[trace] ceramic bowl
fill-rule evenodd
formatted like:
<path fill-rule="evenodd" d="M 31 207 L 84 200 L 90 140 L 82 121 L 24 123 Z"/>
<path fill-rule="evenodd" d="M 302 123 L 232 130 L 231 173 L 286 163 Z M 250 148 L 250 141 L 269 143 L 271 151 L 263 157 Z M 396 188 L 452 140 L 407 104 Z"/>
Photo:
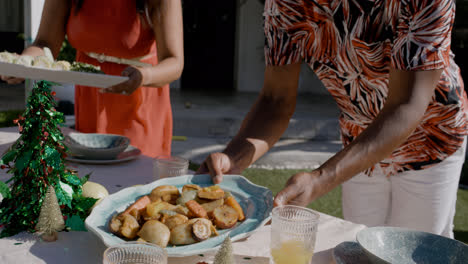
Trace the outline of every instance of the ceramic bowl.
<path fill-rule="evenodd" d="M 271 219 L 270 214 L 273 207 L 273 196 L 271 191 L 265 187 L 254 184 L 244 177 L 240 175 L 224 175 L 223 181 L 218 185 L 223 189 L 230 192 L 237 200 L 245 213 L 246 219 L 242 222 L 238 222 L 235 226 L 230 229 L 218 230 L 219 236 L 212 237 L 201 242 L 193 244 L 180 246 L 169 246 L 165 249 L 170 257 L 183 257 L 196 255 L 216 251 L 228 234 L 233 242 L 244 239 L 263 226 Z M 145 185 L 129 187 L 110 195 L 105 198 L 95 207 L 87 218 L 85 222 L 87 229 L 97 235 L 103 242 L 106 246 L 111 247 L 126 241 L 112 233 L 108 228 L 108 223 L 112 216 L 119 212 L 123 211 L 137 199 L 143 195 L 149 194 L 155 187 L 163 185 L 172 185 L 180 189 L 187 184 L 196 184 L 202 187 L 212 186 L 213 185 L 210 175 L 186 175 L 161 179 Z"/>
<path fill-rule="evenodd" d="M 114 159 L 122 152 L 126 149 L 130 142 L 128 138 L 124 136 L 111 134 L 85 133 L 71 133 L 64 138 L 64 144 L 68 147 L 73 156 L 83 159 L 96 160 L 107 160 Z"/>
<path fill-rule="evenodd" d="M 372 263 L 398 263 L 402 264 L 411 263 L 438 264 L 443 263 L 458 264 L 467 263 L 468 259 L 468 246 L 461 242 L 441 236 L 429 233 L 401 228 L 389 227 L 375 227 L 362 230 L 357 234 L 357 240 L 360 245 L 368 256 Z"/>

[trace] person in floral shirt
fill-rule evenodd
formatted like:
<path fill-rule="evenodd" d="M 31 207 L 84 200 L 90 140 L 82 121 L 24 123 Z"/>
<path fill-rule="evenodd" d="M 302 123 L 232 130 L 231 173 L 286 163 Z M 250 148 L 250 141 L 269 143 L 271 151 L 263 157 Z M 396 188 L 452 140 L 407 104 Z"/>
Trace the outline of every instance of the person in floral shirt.
<path fill-rule="evenodd" d="M 452 0 L 330 0 L 267 0 L 265 6 L 266 65 L 264 87 L 237 134 L 222 153 L 210 154 L 198 172 L 209 172 L 216 182 L 221 182 L 223 173 L 239 173 L 266 152 L 280 137 L 285 130 L 294 111 L 301 63 L 305 62 L 311 67 L 336 101 L 341 113 L 339 119 L 344 148 L 317 169 L 293 175 L 275 198 L 275 205 L 294 204 L 304 206 L 343 183 L 343 211 L 345 219 L 371 226 L 391 225 L 415 229 L 453 237 L 453 222 L 459 178 L 465 155 L 467 128 L 467 99 L 460 73 L 450 49 L 456 2 Z"/>

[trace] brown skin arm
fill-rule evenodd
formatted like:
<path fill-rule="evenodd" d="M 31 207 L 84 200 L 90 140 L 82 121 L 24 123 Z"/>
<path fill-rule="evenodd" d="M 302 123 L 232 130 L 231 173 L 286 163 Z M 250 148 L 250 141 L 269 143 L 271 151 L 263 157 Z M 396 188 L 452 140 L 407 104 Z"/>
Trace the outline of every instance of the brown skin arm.
<path fill-rule="evenodd" d="M 327 161 L 319 168 L 311 172 L 293 175 L 288 181 L 285 188 L 275 197 L 275 205 L 293 204 L 305 206 L 355 175 L 377 163 L 390 155 L 394 149 L 401 145 L 411 134 L 419 124 L 430 102 L 443 70 L 423 71 L 413 72 L 409 71 L 391 70 L 390 75 L 388 98 L 382 110 L 370 126 L 366 129 L 350 144 Z"/>
<path fill-rule="evenodd" d="M 104 92 L 121 93 L 125 91 L 126 95 L 131 93 L 141 86 L 160 87 L 178 79 L 181 76 L 184 64 L 183 41 L 183 26 L 181 0 L 149 0 L 148 2 L 157 46 L 158 64 L 152 67 L 127 67 L 122 73 L 123 76 L 129 76 L 129 80 L 123 83 L 101 90 Z"/>
<path fill-rule="evenodd" d="M 223 153 L 216 153 L 210 154 L 197 172 L 198 173 L 209 173 L 216 184 L 222 181 L 222 175 L 226 173 L 239 173 L 259 158 L 271 148 L 279 139 L 289 125 L 289 121 L 295 110 L 298 83 L 300 71 L 300 64 L 294 64 L 280 67 L 274 66 L 267 66 L 265 70 L 265 79 L 263 88 L 254 104 L 245 118 L 238 133 L 227 146 Z"/>
<path fill-rule="evenodd" d="M 37 36 L 33 44 L 24 50 L 22 54 L 23 55 L 37 56 L 44 55 L 42 47 L 48 47 L 56 58 L 58 55 L 65 36 L 66 26 L 70 10 L 70 1 L 58 0 L 46 0 L 44 4 L 41 20 Z M 23 82 L 24 79 L 6 76 L 1 76 L 1 79 L 10 84 L 15 84 Z"/>
<path fill-rule="evenodd" d="M 319 168 L 310 172 L 303 172 L 292 176 L 288 181 L 285 188 L 279 192 L 275 199 L 275 205 L 292 204 L 304 206 L 323 195 L 360 172 L 389 156 L 393 150 L 403 143 L 419 124 L 427 108 L 443 70 L 413 72 L 397 70 L 390 70 L 389 93 L 385 106 L 371 125 L 349 145 L 326 162 Z M 221 182 L 223 173 L 238 173 L 245 169 L 267 151 L 280 137 L 287 127 L 290 118 L 294 110 L 297 85 L 299 73 L 299 64 L 280 67 L 267 67 L 265 74 L 265 82 L 264 87 L 258 99 L 245 119 L 239 132 L 223 152 L 210 154 L 196 173 L 210 173 L 215 183 Z"/>

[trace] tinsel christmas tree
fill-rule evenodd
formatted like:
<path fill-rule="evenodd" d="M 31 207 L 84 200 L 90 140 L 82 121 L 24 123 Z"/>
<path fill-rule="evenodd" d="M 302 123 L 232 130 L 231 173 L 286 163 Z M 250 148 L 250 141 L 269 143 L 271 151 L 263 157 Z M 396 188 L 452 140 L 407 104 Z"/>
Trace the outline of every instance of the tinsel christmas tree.
<path fill-rule="evenodd" d="M 87 181 L 88 176 L 80 178 L 71 170 L 66 168 L 64 160 L 67 154 L 67 149 L 62 142 L 63 136 L 59 126 L 64 122 L 63 114 L 55 110 L 56 103 L 50 89 L 52 82 L 40 81 L 35 84 L 27 102 L 26 110 L 22 116 L 14 122 L 19 126 L 20 137 L 3 156 L 0 162 L 2 169 L 7 169 L 12 176 L 7 182 L 11 190 L 6 189 L 4 184 L 0 184 L 4 198 L 0 205 L 0 223 L 4 225 L 0 237 L 12 236 L 22 231 L 34 232 L 40 213 L 40 209 L 49 186 L 53 187 L 64 217 L 67 218 L 66 225 L 71 230 L 83 229 L 83 222 L 87 215 L 89 210 L 95 203 L 96 199 L 82 197 L 81 192 L 81 187 Z"/>
<path fill-rule="evenodd" d="M 233 253 L 232 243 L 229 236 L 227 236 L 225 240 L 223 242 L 220 248 L 216 254 L 214 260 L 213 264 L 235 264 Z"/>
<path fill-rule="evenodd" d="M 42 204 L 39 217 L 38 222 L 36 226 L 36 230 L 41 233 L 44 240 L 49 241 L 55 241 L 57 238 L 57 231 L 63 230 L 65 226 L 64 220 L 59 206 L 54 188 L 52 186 L 48 186 L 48 189 L 44 200 Z"/>

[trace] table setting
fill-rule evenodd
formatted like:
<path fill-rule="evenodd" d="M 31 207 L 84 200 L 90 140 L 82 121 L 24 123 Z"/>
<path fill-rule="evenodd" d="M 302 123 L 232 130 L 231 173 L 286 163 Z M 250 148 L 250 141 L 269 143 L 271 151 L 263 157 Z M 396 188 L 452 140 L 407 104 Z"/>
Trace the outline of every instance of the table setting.
<path fill-rule="evenodd" d="M 238 223 L 236 227 L 206 241 L 192 245 L 203 248 L 199 251 L 192 251 L 188 254 L 167 254 L 171 250 L 166 250 L 167 258 L 167 263 L 213 263 L 216 254 L 228 233 L 232 243 L 233 260 L 237 263 L 270 263 L 270 247 L 271 225 L 265 223 L 270 221 L 270 213 L 272 209 L 272 192 L 262 186 L 256 186 L 240 175 L 226 176 L 225 184 L 221 187 L 232 192 L 243 208 L 247 218 L 244 222 Z M 163 184 L 174 184 L 180 187 L 187 183 L 195 183 L 204 186 L 211 185 L 208 175 L 195 175 L 187 169 L 188 174 L 176 177 L 171 177 L 170 170 L 162 170 L 156 166 L 158 160 L 143 155 L 139 155 L 132 160 L 108 164 L 93 164 L 66 160 L 66 166 L 75 170 L 80 178 L 90 174 L 90 180 L 85 184 L 90 184 L 102 192 L 101 185 L 109 195 L 104 194 L 90 215 L 92 217 L 94 212 L 113 203 L 112 199 L 120 193 L 133 192 L 137 190 L 141 192 L 149 192 L 151 188 Z M 39 235 L 29 232 L 21 232 L 13 236 L 0 238 L 0 263 L 103 263 L 104 254 L 106 250 L 118 245 L 119 243 L 106 245 L 105 241 L 92 230 L 93 226 L 87 226 L 88 232 L 82 231 L 66 231 L 58 232 L 58 239 L 53 242 L 46 242 Z M 317 244 L 314 249 L 313 263 L 332 263 L 332 251 L 334 246 L 344 241 L 354 240 L 357 232 L 366 227 L 359 225 L 318 212 L 319 218 L 317 225 Z M 0 128 L 0 153 L 5 153 L 20 138 L 19 127 Z M 4 170 L 0 170 L 0 181 L 6 181 L 12 176 Z M 67 128 L 62 128 L 64 139 L 67 135 L 77 132 Z M 127 201 L 122 204 L 123 209 L 133 197 L 127 197 Z M 162 157 L 166 162 L 159 162 L 167 165 L 167 157 Z M 263 195 L 257 195 L 261 189 Z M 115 211 L 122 209 L 116 206 Z"/>
<path fill-rule="evenodd" d="M 80 133 L 69 128 L 60 127 L 64 116 L 55 110 L 49 82 L 41 81 L 35 85 L 24 114 L 15 121 L 18 127 L 0 128 L 0 190 L 2 195 L 0 210 L 0 263 L 97 263 L 114 264 L 127 263 L 180 264 L 269 263 L 279 264 L 334 263 L 465 263 L 468 258 L 468 246 L 455 240 L 419 231 L 388 227 L 367 227 L 302 207 L 289 205 L 273 207 L 273 194 L 268 188 L 254 184 L 242 175 L 225 175 L 222 183 L 214 185 L 209 175 L 196 175 L 188 169 L 188 161 L 181 157 L 163 156 L 153 158 L 143 155 L 124 136 Z"/>

